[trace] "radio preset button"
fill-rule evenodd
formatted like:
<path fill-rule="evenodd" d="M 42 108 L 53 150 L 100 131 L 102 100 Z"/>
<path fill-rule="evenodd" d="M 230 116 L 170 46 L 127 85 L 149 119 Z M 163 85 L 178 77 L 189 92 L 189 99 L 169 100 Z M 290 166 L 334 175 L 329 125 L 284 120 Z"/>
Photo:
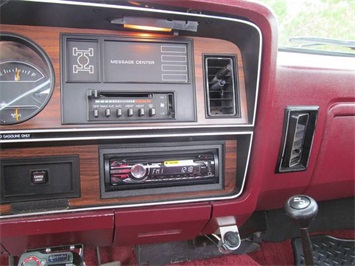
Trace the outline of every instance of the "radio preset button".
<path fill-rule="evenodd" d="M 131 170 L 131 174 L 134 178 L 139 179 L 141 179 L 145 177 L 146 172 L 146 168 L 141 164 L 136 164 L 132 166 Z"/>

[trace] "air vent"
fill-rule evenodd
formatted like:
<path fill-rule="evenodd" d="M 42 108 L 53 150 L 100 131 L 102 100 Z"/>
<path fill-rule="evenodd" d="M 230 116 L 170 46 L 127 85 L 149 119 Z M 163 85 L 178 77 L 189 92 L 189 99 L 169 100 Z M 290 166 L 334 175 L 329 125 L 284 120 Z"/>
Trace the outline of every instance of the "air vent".
<path fill-rule="evenodd" d="M 284 134 L 278 163 L 277 172 L 303 171 L 307 169 L 311 147 L 312 147 L 313 138 L 318 110 L 318 106 L 309 106 L 307 107 L 287 107 L 285 111 Z"/>
<path fill-rule="evenodd" d="M 206 56 L 205 59 L 205 69 L 206 87 L 207 117 L 235 116 L 238 115 L 238 110 L 236 102 L 237 101 L 236 92 L 236 86 L 234 70 L 234 57 L 228 57 Z"/>
<path fill-rule="evenodd" d="M 288 166 L 292 167 L 299 164 L 301 160 L 302 156 L 303 149 L 305 136 L 308 123 L 309 115 L 308 113 L 303 113 L 305 114 L 300 114 L 292 115 L 291 120 L 293 120 L 292 126 L 293 125 L 295 126 L 294 133 L 290 155 Z"/>

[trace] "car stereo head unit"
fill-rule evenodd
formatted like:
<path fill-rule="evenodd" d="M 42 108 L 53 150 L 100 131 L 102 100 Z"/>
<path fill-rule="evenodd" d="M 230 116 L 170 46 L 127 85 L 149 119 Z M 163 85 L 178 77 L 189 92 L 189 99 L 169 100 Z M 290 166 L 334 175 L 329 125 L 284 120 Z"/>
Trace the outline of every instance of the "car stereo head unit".
<path fill-rule="evenodd" d="M 128 196 L 150 194 L 159 194 L 171 192 L 188 191 L 199 191 L 223 188 L 223 176 L 222 172 L 223 158 L 223 145 L 216 145 L 171 146 L 160 145 L 153 147 L 148 146 L 125 148 L 108 148 L 102 147 L 100 151 L 101 175 L 101 194 L 102 198 L 114 196 Z"/>
<path fill-rule="evenodd" d="M 184 152 L 183 154 L 161 154 L 157 156 L 151 155 L 144 158 L 139 155 L 129 156 L 106 156 L 105 163 L 105 167 L 108 171 L 107 175 L 109 176 L 112 189 L 128 189 L 132 187 L 139 187 L 164 186 L 192 184 L 213 183 L 218 182 L 218 158 L 215 150 L 207 150 L 193 153 Z"/>

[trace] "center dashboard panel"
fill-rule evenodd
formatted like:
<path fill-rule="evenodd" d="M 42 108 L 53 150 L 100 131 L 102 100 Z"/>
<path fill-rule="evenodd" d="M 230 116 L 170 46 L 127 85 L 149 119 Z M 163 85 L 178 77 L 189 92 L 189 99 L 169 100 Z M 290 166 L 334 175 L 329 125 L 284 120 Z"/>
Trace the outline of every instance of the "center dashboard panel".
<path fill-rule="evenodd" d="M 193 31 L 175 30 L 167 34 L 124 29 L 107 23 L 108 18 L 112 17 L 111 10 L 106 6 L 100 8 L 101 15 L 106 17 L 104 30 L 101 26 L 92 28 L 70 27 L 59 21 L 55 26 L 41 25 L 24 26 L 11 24 L 11 17 L 3 18 L 7 24 L 2 24 L 0 46 L 5 44 L 4 36 L 14 36 L 35 51 L 44 63 L 38 64 L 30 72 L 22 69 L 15 56 L 0 51 L 1 92 L 6 96 L 0 104 L 1 182 L 1 218 L 63 212 L 138 207 L 172 204 L 188 204 L 239 198 L 245 187 L 254 131 L 258 90 L 261 53 L 261 33 L 257 26 L 246 20 L 183 12 L 166 13 L 157 9 L 113 6 L 124 15 L 145 15 L 147 11 L 153 19 L 163 18 L 167 21 L 187 21 L 199 26 Z M 26 81 L 25 77 L 37 72 L 46 77 L 46 87 Z M 29 103 L 38 103 L 42 104 L 27 119 L 21 119 Z M 64 158 L 67 169 L 61 173 L 62 162 L 57 158 Z M 55 191 L 64 179 L 65 185 L 62 191 Z M 20 60 L 31 66 L 30 56 Z M 63 5 L 58 12 L 66 12 L 67 6 Z M 37 3 L 21 3 L 39 8 Z M 26 193 L 25 202 L 20 201 L 22 193 Z M 229 34 L 230 27 L 240 34 Z M 23 90 L 16 90 L 22 84 L 26 85 Z M 15 6 L 19 3 L 14 2 L 4 5 Z M 52 192 L 55 200 L 48 201 Z M 28 98 L 23 104 L 19 99 Z M 87 12 L 78 6 L 78 11 Z M 45 94 L 45 100 L 38 101 Z"/>
<path fill-rule="evenodd" d="M 119 123 L 169 121 L 185 122 L 196 120 L 194 78 L 192 67 L 192 41 L 177 38 L 173 40 L 116 38 L 107 36 L 73 35 L 63 35 L 62 48 L 62 102 L 63 110 L 62 124 L 100 123 Z M 74 105 L 78 107 L 74 110 L 70 107 Z"/>

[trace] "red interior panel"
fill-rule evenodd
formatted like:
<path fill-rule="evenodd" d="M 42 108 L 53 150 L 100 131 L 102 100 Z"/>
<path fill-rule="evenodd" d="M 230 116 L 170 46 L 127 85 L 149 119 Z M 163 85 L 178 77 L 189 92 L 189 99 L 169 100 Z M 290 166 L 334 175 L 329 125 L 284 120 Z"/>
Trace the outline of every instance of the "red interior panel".
<path fill-rule="evenodd" d="M 267 163 L 263 169 L 263 175 L 257 209 L 264 209 L 281 208 L 288 197 L 296 194 L 307 193 L 306 188 L 312 183 L 312 194 L 316 199 L 323 200 L 334 198 L 335 194 L 342 197 L 353 195 L 354 191 L 345 193 L 341 192 L 343 185 L 333 187 L 333 196 L 323 194 L 321 189 L 315 187 L 318 182 L 327 183 L 330 179 L 335 181 L 336 177 L 330 177 L 327 173 L 325 179 L 318 177 L 327 160 L 337 157 L 341 157 L 349 152 L 349 158 L 342 162 L 338 161 L 337 167 L 344 167 L 344 177 L 347 181 L 347 185 L 351 184 L 351 171 L 348 166 L 353 158 L 354 141 L 351 126 L 346 124 L 354 120 L 350 117 L 346 118 L 346 122 L 337 122 L 333 125 L 335 114 L 329 114 L 336 111 L 327 111 L 332 109 L 337 102 L 343 102 L 348 104 L 354 100 L 354 72 L 347 67 L 352 63 L 348 58 L 295 53 L 278 52 L 277 82 L 274 92 L 275 97 L 272 106 L 272 111 L 264 109 L 258 112 L 268 112 L 268 118 L 257 124 L 257 131 L 269 130 L 273 132 L 268 138 L 264 138 L 264 145 L 267 145 L 267 154 L 254 153 L 251 168 L 256 167 L 259 160 L 265 159 Z M 309 162 L 308 169 L 302 172 L 275 174 L 275 169 L 282 136 L 282 128 L 284 116 L 284 107 L 289 106 L 308 106 L 319 106 L 319 112 L 316 124 L 315 134 Z M 345 132 L 347 136 L 342 145 L 347 146 L 343 152 L 340 148 L 334 149 L 338 142 L 334 138 L 328 145 L 329 140 L 341 132 Z M 341 115 L 354 115 L 353 111 L 347 107 L 347 113 Z M 337 127 L 329 132 L 333 126 Z M 260 148 L 254 146 L 256 151 Z"/>
<path fill-rule="evenodd" d="M 0 221 L 1 243 L 6 247 L 7 251 L 14 255 L 18 255 L 28 249 L 51 246 L 63 245 L 63 243 L 70 244 L 75 244 L 82 243 L 88 246 L 106 246 L 111 244 L 112 240 L 114 221 L 114 217 L 112 212 L 105 212 L 101 211 L 92 213 L 75 213 L 62 215 L 44 216 L 29 218 L 19 218 L 8 221 Z"/>
<path fill-rule="evenodd" d="M 207 222 L 210 218 L 211 210 L 211 205 L 191 205 L 193 206 L 175 207 L 164 207 L 151 209 L 135 210 L 129 210 L 117 211 L 115 214 L 115 224 L 116 228 L 114 242 L 119 245 L 136 244 L 144 244 L 148 243 L 174 241 L 188 239 L 192 236 L 198 236 Z"/>
<path fill-rule="evenodd" d="M 353 196 L 355 185 L 355 104 L 346 103 L 334 105 L 328 112 L 326 124 L 324 131 L 320 152 L 315 170 L 313 174 L 311 184 L 305 193 L 312 196 L 320 200 Z"/>

